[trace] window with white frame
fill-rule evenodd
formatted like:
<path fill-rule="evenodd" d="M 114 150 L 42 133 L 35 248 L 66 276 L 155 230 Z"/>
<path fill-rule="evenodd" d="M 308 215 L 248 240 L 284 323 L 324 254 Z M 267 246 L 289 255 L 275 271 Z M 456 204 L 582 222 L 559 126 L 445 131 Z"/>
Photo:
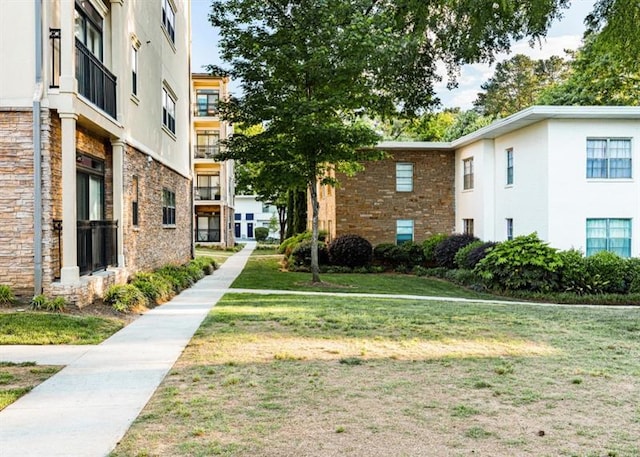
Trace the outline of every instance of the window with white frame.
<path fill-rule="evenodd" d="M 74 32 L 75 36 L 80 43 L 97 58 L 102 62 L 103 56 L 103 19 L 100 14 L 89 1 L 76 1 L 74 16 L 75 28 Z"/>
<path fill-rule="evenodd" d="M 414 220 L 396 220 L 396 244 L 400 245 L 404 243 L 413 241 Z"/>
<path fill-rule="evenodd" d="M 132 45 L 131 52 L 131 66 L 132 84 L 131 91 L 132 89 L 132 94 L 137 96 L 138 91 L 138 87 L 137 83 L 138 79 L 138 48 L 134 45 Z"/>
<path fill-rule="evenodd" d="M 473 158 L 463 159 L 463 190 L 468 190 L 474 188 L 474 175 Z"/>
<path fill-rule="evenodd" d="M 632 164 L 631 143 L 631 139 L 615 138 L 587 138 L 587 178 L 596 179 L 623 179 L 632 177 Z"/>
<path fill-rule="evenodd" d="M 175 109 L 176 101 L 167 89 L 163 87 L 162 91 L 163 103 L 163 114 L 162 121 L 164 126 L 171 132 L 175 135 Z"/>
<path fill-rule="evenodd" d="M 506 184 L 508 185 L 512 185 L 514 181 L 514 173 L 513 152 L 513 148 L 512 150 L 511 148 L 506 150 Z"/>
<path fill-rule="evenodd" d="M 413 192 L 413 163 L 396 163 L 396 191 L 401 192 Z"/>
<path fill-rule="evenodd" d="M 511 218 L 507 218 L 506 221 L 506 239 L 509 240 L 513 240 L 513 219 Z"/>
<path fill-rule="evenodd" d="M 163 0 L 162 13 L 162 23 L 167 35 L 172 43 L 175 43 L 175 11 L 171 1 L 169 0 Z"/>
<path fill-rule="evenodd" d="M 463 219 L 463 233 L 469 235 L 473 236 L 474 234 L 474 219 Z"/>
<path fill-rule="evenodd" d="M 164 187 L 162 197 L 162 221 L 163 225 L 172 226 L 176 224 L 176 215 L 175 196 L 175 192 L 165 188 Z"/>
<path fill-rule="evenodd" d="M 597 218 L 586 220 L 586 255 L 589 256 L 601 251 L 609 251 L 626 258 L 631 257 L 631 219 Z"/>

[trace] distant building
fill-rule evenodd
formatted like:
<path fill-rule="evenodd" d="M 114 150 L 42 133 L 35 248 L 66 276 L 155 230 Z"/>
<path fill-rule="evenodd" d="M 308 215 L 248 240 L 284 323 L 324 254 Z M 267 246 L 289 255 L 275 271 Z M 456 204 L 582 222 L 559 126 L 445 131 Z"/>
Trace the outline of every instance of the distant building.
<path fill-rule="evenodd" d="M 589 255 L 606 249 L 625 257 L 640 255 L 640 150 L 640 107 L 533 106 L 449 143 L 405 142 L 386 142 L 377 146 L 391 154 L 390 159 L 365 163 L 365 171 L 350 178 L 339 174 L 340 187 L 333 189 L 320 189 L 321 203 L 320 227 L 329 230 L 332 236 L 348 233 L 360 234 L 375 244 L 387 242 L 421 241 L 435 233 L 471 233 L 484 240 L 504 241 L 515 236 L 537 232 L 540 238 L 561 249 L 577 248 Z"/>
<path fill-rule="evenodd" d="M 198 73 L 193 73 L 192 78 L 193 119 L 192 124 L 194 199 L 194 217 L 195 223 L 194 240 L 196 244 L 228 246 L 234 246 L 233 214 L 234 198 L 234 168 L 232 160 L 219 161 L 220 141 L 226 139 L 231 132 L 231 128 L 227 123 L 220 120 L 218 109 L 218 101 L 228 97 L 228 78 Z"/>
<path fill-rule="evenodd" d="M 190 154 L 190 1 L 184 0 L 134 1 L 60 0 L 56 1 L 5 1 L 0 4 L 0 54 L 3 60 L 0 75 L 0 267 L 0 284 L 8 284 L 19 294 L 28 297 L 42 291 L 49 295 L 63 295 L 80 307 L 101 295 L 109 284 L 126 281 L 130 273 L 189 260 L 192 251 L 192 200 Z"/>
<path fill-rule="evenodd" d="M 264 227 L 269 228 L 270 222 L 274 217 L 277 221 L 277 210 L 275 206 L 258 201 L 256 195 L 236 195 L 235 200 L 234 234 L 237 240 L 251 240 L 255 239 L 255 228 L 260 227 Z M 279 240 L 280 234 L 279 230 L 270 231 L 268 237 Z"/>

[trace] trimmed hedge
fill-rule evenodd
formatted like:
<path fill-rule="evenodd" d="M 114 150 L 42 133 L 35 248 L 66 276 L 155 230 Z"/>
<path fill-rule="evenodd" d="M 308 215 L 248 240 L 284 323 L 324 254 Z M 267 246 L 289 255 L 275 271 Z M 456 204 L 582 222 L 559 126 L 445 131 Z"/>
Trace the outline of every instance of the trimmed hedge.
<path fill-rule="evenodd" d="M 437 266 L 451 269 L 455 269 L 455 255 L 460 249 L 474 242 L 479 240 L 478 238 L 467 234 L 454 234 L 439 242 L 435 247 L 433 253 L 433 258 Z"/>
<path fill-rule="evenodd" d="M 352 234 L 346 234 L 338 237 L 331 242 L 328 247 L 329 259 L 331 264 L 339 266 L 356 267 L 361 267 L 370 265 L 373 257 L 373 249 L 371 243 L 361 236 Z"/>
<path fill-rule="evenodd" d="M 311 252 L 312 240 L 305 240 L 294 248 L 289 257 L 289 267 L 309 267 L 311 264 Z M 329 254 L 326 246 L 324 242 L 318 242 L 318 261 L 319 265 L 329 265 Z"/>

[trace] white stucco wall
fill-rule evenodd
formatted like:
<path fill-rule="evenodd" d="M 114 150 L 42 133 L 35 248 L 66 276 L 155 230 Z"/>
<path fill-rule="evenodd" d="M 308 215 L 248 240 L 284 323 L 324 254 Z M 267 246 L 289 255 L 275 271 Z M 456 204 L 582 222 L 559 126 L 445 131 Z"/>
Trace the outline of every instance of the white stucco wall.
<path fill-rule="evenodd" d="M 549 232 L 548 241 L 555 247 L 563 249 L 575 248 L 585 251 L 587 218 L 632 218 L 632 256 L 640 256 L 640 179 L 640 151 L 638 143 L 640 138 L 640 120 L 549 120 Z M 595 180 L 586 178 L 586 146 L 587 138 L 607 138 L 605 137 L 631 138 L 632 156 L 632 179 L 601 179 Z"/>
<path fill-rule="evenodd" d="M 247 227 L 247 223 L 253 223 L 253 228 L 262 227 L 266 227 L 274 214 L 277 219 L 277 213 L 274 205 L 269 207 L 273 212 L 263 212 L 263 203 L 256 200 L 256 196 L 252 195 L 235 195 L 235 206 L 234 210 L 236 215 L 240 214 L 241 220 L 234 220 L 234 227 L 236 223 L 241 223 L 241 231 L 240 238 L 244 239 L 248 239 Z M 279 238 L 279 229 L 278 231 L 269 232 L 269 236 L 275 238 Z M 254 217 L 253 221 L 246 221 L 246 213 L 253 213 Z"/>

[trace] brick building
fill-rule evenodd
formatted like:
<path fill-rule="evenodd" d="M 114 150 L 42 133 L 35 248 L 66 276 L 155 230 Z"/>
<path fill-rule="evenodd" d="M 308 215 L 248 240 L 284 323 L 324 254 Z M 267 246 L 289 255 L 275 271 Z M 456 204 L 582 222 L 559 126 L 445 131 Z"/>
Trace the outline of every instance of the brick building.
<path fill-rule="evenodd" d="M 185 0 L 165 0 L 154 2 L 134 2 L 122 0 L 59 0 L 47 2 L 1 2 L 0 7 L 0 55 L 4 56 L 0 77 L 0 284 L 10 285 L 18 295 L 28 298 L 41 292 L 51 296 L 62 295 L 80 307 L 99 297 L 110 284 L 124 281 L 136 271 L 189 260 L 191 253 L 192 228 L 190 138 L 190 72 L 189 68 L 190 4 Z"/>

